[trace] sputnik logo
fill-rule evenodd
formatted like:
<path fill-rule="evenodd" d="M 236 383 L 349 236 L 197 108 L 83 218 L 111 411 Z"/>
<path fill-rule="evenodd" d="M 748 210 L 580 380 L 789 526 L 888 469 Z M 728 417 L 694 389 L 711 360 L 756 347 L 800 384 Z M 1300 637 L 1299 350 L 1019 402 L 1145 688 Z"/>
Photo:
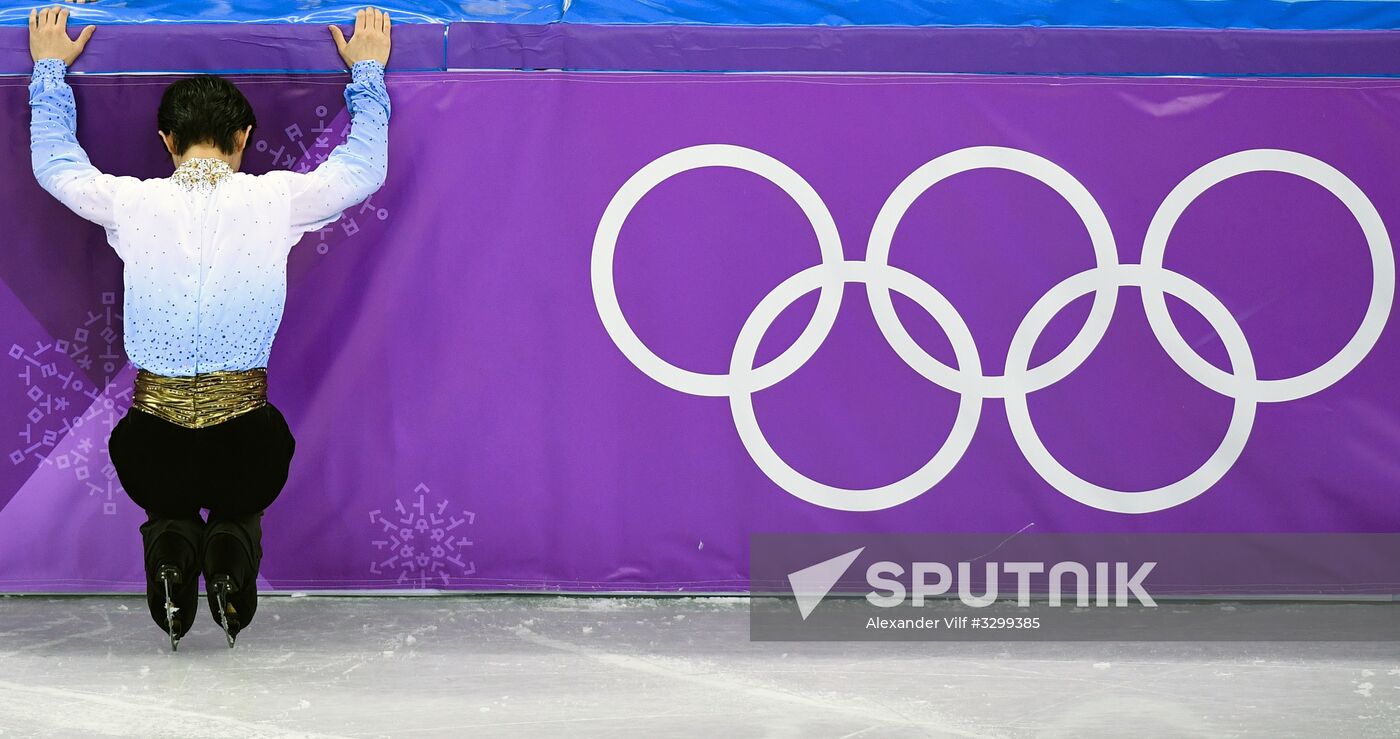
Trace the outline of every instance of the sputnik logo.
<path fill-rule="evenodd" d="M 804 622 L 866 548 L 862 547 L 789 574 L 788 579 Z"/>

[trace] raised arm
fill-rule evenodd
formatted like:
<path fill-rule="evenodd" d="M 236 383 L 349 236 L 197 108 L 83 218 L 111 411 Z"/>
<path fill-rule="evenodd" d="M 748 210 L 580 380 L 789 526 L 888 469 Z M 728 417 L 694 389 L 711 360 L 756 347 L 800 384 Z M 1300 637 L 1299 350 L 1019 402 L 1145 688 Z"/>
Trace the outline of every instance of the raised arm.
<path fill-rule="evenodd" d="M 363 201 L 381 187 L 387 175 L 390 102 L 384 80 L 384 70 L 390 52 L 390 19 L 387 13 L 367 8 L 358 12 L 352 38 L 348 42 L 337 26 L 332 26 L 331 31 L 340 53 L 351 70 L 352 80 L 344 93 L 351 116 L 351 129 L 346 141 L 335 149 L 316 169 L 306 173 L 273 173 L 289 179 L 291 224 L 294 231 L 303 232 L 318 229 L 338 219 L 343 210 Z"/>
<path fill-rule="evenodd" d="M 31 156 L 33 171 L 40 186 L 80 216 L 110 229 L 115 226 L 113 202 L 116 187 L 121 178 L 101 173 L 91 163 L 76 138 L 76 109 L 71 87 L 64 80 L 67 68 L 79 55 L 96 28 L 85 27 L 76 41 L 69 38 L 66 29 L 68 10 L 48 8 L 31 11 L 29 21 L 30 46 L 34 69 L 29 87 L 29 100 L 31 108 Z"/>

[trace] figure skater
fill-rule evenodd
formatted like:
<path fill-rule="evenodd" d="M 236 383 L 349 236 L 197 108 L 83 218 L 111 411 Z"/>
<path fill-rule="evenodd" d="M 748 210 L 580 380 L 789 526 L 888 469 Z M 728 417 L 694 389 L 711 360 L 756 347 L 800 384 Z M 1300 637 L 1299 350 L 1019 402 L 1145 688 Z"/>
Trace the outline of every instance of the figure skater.
<path fill-rule="evenodd" d="M 141 530 L 150 613 L 175 648 L 198 614 L 198 576 L 203 573 L 211 613 L 224 630 L 229 648 L 256 613 L 263 513 L 286 483 L 296 441 L 280 411 L 268 402 L 266 365 L 285 304 L 287 255 L 303 234 L 334 222 L 345 209 L 369 198 L 386 180 L 390 104 L 383 78 L 391 47 L 389 14 L 369 8 L 358 11 L 350 40 L 334 25 L 329 32 L 352 76 L 345 93 L 353 124 L 348 139 L 310 173 L 277 171 L 255 176 L 237 171 L 257 121 L 247 99 L 231 82 L 216 76 L 195 76 L 172 83 L 164 92 L 157 115 L 158 134 L 175 167 L 169 178 L 142 179 L 99 172 L 76 140 L 76 107 L 64 74 L 95 33 L 91 25 L 72 40 L 67 33 L 68 11 L 56 7 L 30 12 L 29 35 L 34 68 L 30 85 L 32 168 L 39 184 L 68 208 L 105 229 L 108 242 L 124 264 L 125 351 L 137 371 L 132 407 L 112 430 L 109 446 L 112 461 L 126 493 L 148 514 Z"/>

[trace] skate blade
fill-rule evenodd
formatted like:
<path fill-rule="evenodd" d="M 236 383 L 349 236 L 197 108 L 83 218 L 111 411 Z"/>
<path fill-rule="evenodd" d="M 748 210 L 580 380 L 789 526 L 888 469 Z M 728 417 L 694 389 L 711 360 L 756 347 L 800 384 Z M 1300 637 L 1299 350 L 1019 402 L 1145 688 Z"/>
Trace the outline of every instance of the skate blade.
<path fill-rule="evenodd" d="M 178 651 L 179 638 L 176 634 L 179 630 L 179 625 L 175 616 L 179 609 L 174 605 L 171 590 L 171 582 L 173 578 L 169 576 L 162 569 L 162 578 L 165 594 L 166 629 L 169 636 L 172 652 Z"/>
<path fill-rule="evenodd" d="M 234 648 L 237 635 L 237 623 L 236 619 L 232 619 L 227 613 L 219 620 L 225 634 L 228 646 L 230 649 Z"/>
<path fill-rule="evenodd" d="M 216 595 L 220 613 L 219 622 L 225 634 L 229 649 L 234 648 L 238 629 L 237 612 L 227 600 L 228 590 L 221 582 Z"/>

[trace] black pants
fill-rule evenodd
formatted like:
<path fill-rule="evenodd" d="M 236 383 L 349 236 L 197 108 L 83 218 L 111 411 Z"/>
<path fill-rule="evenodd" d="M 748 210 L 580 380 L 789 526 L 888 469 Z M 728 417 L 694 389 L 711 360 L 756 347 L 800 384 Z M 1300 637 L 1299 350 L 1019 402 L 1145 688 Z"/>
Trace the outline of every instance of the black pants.
<path fill-rule="evenodd" d="M 108 450 L 118 477 L 130 498 L 148 513 L 148 521 L 140 527 L 149 561 L 153 541 L 166 531 L 174 531 L 199 547 L 205 526 L 199 510 L 209 510 L 208 524 L 236 534 L 248 551 L 254 573 L 261 559 L 261 513 L 277 498 L 286 482 L 296 442 L 282 413 L 271 403 L 213 426 L 197 429 L 185 428 L 134 407 L 113 427 Z"/>

